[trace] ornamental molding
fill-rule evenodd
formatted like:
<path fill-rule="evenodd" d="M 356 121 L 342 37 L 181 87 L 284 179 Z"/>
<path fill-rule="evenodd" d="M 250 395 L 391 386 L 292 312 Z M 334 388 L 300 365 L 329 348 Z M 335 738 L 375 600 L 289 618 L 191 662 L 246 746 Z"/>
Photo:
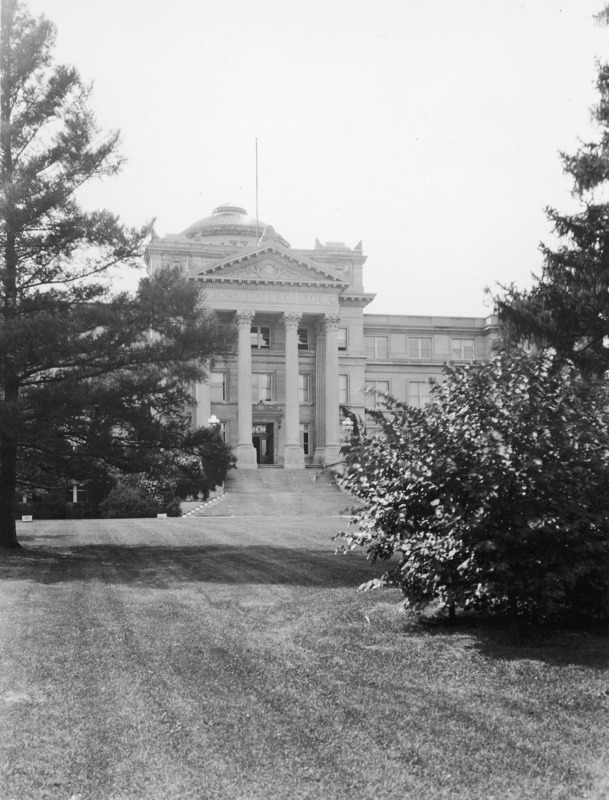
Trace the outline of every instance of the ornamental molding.
<path fill-rule="evenodd" d="M 332 315 L 325 315 L 321 322 L 322 326 L 326 332 L 331 330 L 334 331 L 338 330 L 340 323 L 340 316 L 330 314 Z"/>
<path fill-rule="evenodd" d="M 289 257 L 284 253 L 271 247 L 258 252 L 246 254 L 238 258 L 234 257 L 203 266 L 194 276 L 201 280 L 209 279 L 220 282 L 273 283 L 290 283 L 347 288 L 349 282 L 344 278 L 321 268 L 314 264 Z"/>
<path fill-rule="evenodd" d="M 208 281 L 201 276 L 197 276 L 195 280 L 203 284 L 206 290 L 216 290 L 236 296 L 240 292 L 249 293 L 267 294 L 272 293 L 273 295 L 288 294 L 316 295 L 331 298 L 331 302 L 337 303 L 340 296 L 340 291 L 333 287 L 325 285 L 308 285 L 276 284 L 272 285 L 261 283 L 248 283 L 230 282 L 234 285 L 227 286 L 228 282 L 224 282 L 212 280 Z"/>
<path fill-rule="evenodd" d="M 303 316 L 301 312 L 287 312 L 282 315 L 282 320 L 286 328 L 296 328 L 299 326 Z"/>
<path fill-rule="evenodd" d="M 373 294 L 368 294 L 348 295 L 342 294 L 340 298 L 340 305 L 346 307 L 352 307 L 363 308 L 371 303 L 377 295 Z"/>
<path fill-rule="evenodd" d="M 251 325 L 255 316 L 255 311 L 248 309 L 246 310 L 240 310 L 236 312 L 236 317 L 239 327 L 244 326 L 251 327 Z"/>
<path fill-rule="evenodd" d="M 180 251 L 163 251 L 161 254 L 161 263 L 163 268 L 178 267 L 185 270 L 188 266 L 188 254 Z"/>

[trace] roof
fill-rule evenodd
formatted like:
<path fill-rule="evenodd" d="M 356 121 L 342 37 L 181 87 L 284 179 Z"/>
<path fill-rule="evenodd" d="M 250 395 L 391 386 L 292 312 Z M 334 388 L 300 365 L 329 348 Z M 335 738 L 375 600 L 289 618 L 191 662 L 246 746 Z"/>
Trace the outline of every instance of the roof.
<path fill-rule="evenodd" d="M 227 203 L 213 209 L 211 216 L 205 217 L 191 224 L 181 235 L 191 239 L 199 239 L 217 235 L 226 236 L 231 234 L 245 236 L 261 237 L 265 229 L 270 227 L 265 223 L 249 215 L 245 208 Z M 289 247 L 289 243 L 278 234 L 274 234 L 284 246 Z"/>

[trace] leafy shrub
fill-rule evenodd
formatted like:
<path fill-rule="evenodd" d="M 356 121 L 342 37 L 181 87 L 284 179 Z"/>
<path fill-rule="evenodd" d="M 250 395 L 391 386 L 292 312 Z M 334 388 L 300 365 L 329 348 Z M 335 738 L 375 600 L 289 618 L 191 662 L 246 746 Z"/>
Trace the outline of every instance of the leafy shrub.
<path fill-rule="evenodd" d="M 231 448 L 224 442 L 220 433 L 216 428 L 210 426 L 206 428 L 199 428 L 190 432 L 185 440 L 182 453 L 177 460 L 176 468 L 177 484 L 177 493 L 179 497 L 184 498 L 191 496 L 207 499 L 211 491 L 223 483 L 230 468 L 234 467 L 236 462 Z"/>
<path fill-rule="evenodd" d="M 99 505 L 101 516 L 105 518 L 141 518 L 156 517 L 158 513 L 166 513 L 170 516 L 180 516 L 180 502 L 175 493 L 176 489 L 174 481 L 159 479 L 153 479 L 143 474 L 121 475 L 107 496 Z"/>
<path fill-rule="evenodd" d="M 64 519 L 68 516 L 69 510 L 64 495 L 66 493 L 62 492 L 48 492 L 42 493 L 34 497 L 26 503 L 20 502 L 16 502 L 16 510 L 15 514 L 17 519 L 24 515 L 31 515 L 36 519 L 44 519 L 49 520 Z"/>
<path fill-rule="evenodd" d="M 609 616 L 609 436 L 607 426 L 608 391 L 603 384 L 583 383 L 574 368 L 547 352 L 532 356 L 521 352 L 500 354 L 490 362 L 446 369 L 444 382 L 432 388 L 430 405 L 417 410 L 384 395 L 385 412 L 374 413 L 382 434 L 361 439 L 346 455 L 347 467 L 342 486 L 364 503 L 355 516 L 356 529 L 341 533 L 346 549 L 364 546 L 370 559 L 399 557 L 399 564 L 366 588 L 381 585 L 399 586 L 411 607 L 439 600 L 454 614 L 455 609 L 483 610 L 542 621 L 573 615 L 594 618 Z"/>

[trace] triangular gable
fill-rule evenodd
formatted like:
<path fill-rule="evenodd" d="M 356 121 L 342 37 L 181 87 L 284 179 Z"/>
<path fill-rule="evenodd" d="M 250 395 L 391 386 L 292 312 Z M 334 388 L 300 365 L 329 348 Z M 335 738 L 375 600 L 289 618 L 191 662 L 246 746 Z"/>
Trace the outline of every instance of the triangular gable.
<path fill-rule="evenodd" d="M 274 245 L 260 246 L 250 251 L 235 254 L 197 269 L 191 273 L 193 277 L 218 281 L 234 281 L 285 284 L 312 284 L 339 287 L 347 286 L 348 282 L 343 278 L 312 262 L 290 255 L 289 251 Z"/>

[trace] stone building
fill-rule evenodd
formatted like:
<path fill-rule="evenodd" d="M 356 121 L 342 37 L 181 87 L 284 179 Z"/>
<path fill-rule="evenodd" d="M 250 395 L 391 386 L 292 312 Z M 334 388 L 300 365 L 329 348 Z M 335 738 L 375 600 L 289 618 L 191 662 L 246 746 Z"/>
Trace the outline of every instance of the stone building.
<path fill-rule="evenodd" d="M 281 235 L 237 206 L 223 205 L 179 234 L 153 238 L 145 255 L 150 273 L 165 266 L 178 265 L 194 280 L 204 284 L 206 304 L 238 325 L 238 352 L 234 360 L 214 367 L 207 382 L 196 386 L 193 416 L 197 426 L 206 425 L 213 414 L 221 422 L 227 442 L 233 445 L 240 468 L 257 468 L 258 464 L 274 464 L 297 470 L 309 464 L 329 464 L 338 461 L 345 407 L 363 419 L 366 408 L 375 404 L 375 397 L 362 391 L 369 386 L 420 407 L 429 396 L 429 379 L 440 376 L 445 363 L 488 359 L 495 329 L 493 318 L 458 318 L 365 314 L 365 309 L 375 296 L 364 291 L 363 269 L 366 259 L 360 242 L 352 249 L 339 242 L 320 243 L 316 240 L 313 250 L 293 249 Z"/>

